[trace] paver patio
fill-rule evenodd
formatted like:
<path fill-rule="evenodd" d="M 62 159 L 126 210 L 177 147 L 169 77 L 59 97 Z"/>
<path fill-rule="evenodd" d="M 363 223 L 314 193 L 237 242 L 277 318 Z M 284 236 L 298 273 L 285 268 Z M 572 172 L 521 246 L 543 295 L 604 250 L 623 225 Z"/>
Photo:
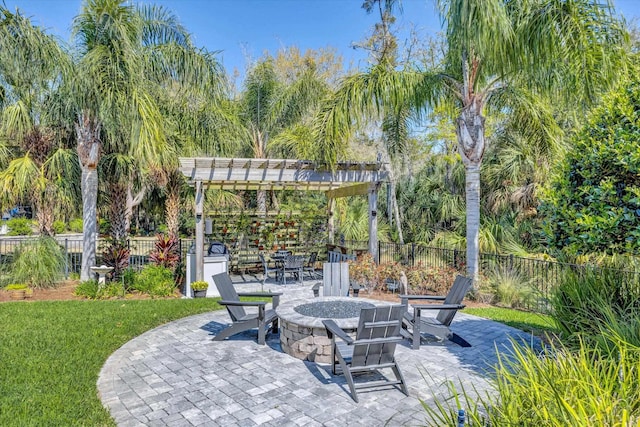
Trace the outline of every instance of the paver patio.
<path fill-rule="evenodd" d="M 102 400 L 119 426 L 250 426 L 259 425 L 282 426 L 324 426 L 425 425 L 425 415 L 420 400 L 431 403 L 434 393 L 447 394 L 445 380 L 461 381 L 468 391 L 472 383 L 479 391 L 487 390 L 489 373 L 496 361 L 496 350 L 507 353 L 511 346 L 510 337 L 530 342 L 531 337 L 523 332 L 496 322 L 461 313 L 456 316 L 451 328 L 473 344 L 471 348 L 462 348 L 451 342 L 432 342 L 412 351 L 407 340 L 396 349 L 396 356 L 409 388 L 409 398 L 395 388 L 361 391 L 359 405 L 352 400 L 343 376 L 332 376 L 330 365 L 301 361 L 280 351 L 279 337 L 270 333 L 265 346 L 257 345 L 255 330 L 240 334 L 222 342 L 214 342 L 210 339 L 230 321 L 225 309 L 178 320 L 149 331 L 131 340 L 111 355 L 101 370 L 97 386 Z M 272 291 L 283 291 L 282 301 L 312 297 L 311 281 L 301 285 L 267 285 Z M 261 289 L 259 283 L 237 283 L 238 291 L 253 291 Z"/>

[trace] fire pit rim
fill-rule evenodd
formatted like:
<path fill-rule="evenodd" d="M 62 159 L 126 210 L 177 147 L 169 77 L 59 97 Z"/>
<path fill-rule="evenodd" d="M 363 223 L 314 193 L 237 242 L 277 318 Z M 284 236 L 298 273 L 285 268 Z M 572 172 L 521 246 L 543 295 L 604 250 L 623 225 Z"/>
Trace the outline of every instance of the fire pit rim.
<path fill-rule="evenodd" d="M 288 322 L 296 324 L 300 326 L 312 328 L 324 328 L 322 321 L 328 318 L 306 316 L 295 311 L 295 307 L 300 305 L 318 302 L 331 302 L 335 301 L 356 302 L 364 302 L 372 304 L 373 306 L 390 305 L 393 303 L 385 301 L 376 300 L 365 298 L 341 297 L 309 297 L 311 298 L 293 300 L 282 303 L 275 309 L 278 317 Z M 359 316 L 347 318 L 340 318 L 332 319 L 342 328 L 356 328 L 359 320 Z"/>

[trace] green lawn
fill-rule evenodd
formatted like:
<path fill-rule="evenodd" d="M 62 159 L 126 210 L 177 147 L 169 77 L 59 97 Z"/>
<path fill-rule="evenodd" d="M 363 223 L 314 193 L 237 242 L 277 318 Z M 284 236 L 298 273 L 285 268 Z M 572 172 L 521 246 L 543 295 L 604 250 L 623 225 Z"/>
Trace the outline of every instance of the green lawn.
<path fill-rule="evenodd" d="M 61 426 L 84 425 L 97 426 L 115 425 L 98 398 L 96 385 L 99 372 L 109 355 L 132 338 L 152 328 L 175 319 L 221 308 L 214 300 L 202 298 L 186 300 L 153 300 L 15 302 L 0 304 L 0 426 Z"/>
<path fill-rule="evenodd" d="M 175 319 L 220 308 L 215 300 L 202 298 L 187 300 L 152 300 L 13 302 L 0 304 L 0 426 L 57 426 L 88 425 L 92 426 L 113 425 L 113 421 L 98 399 L 96 385 L 100 370 L 109 355 L 132 338 L 152 328 Z M 465 312 L 499 321 L 527 331 L 555 331 L 550 318 L 542 315 L 501 308 L 468 308 Z"/>
<path fill-rule="evenodd" d="M 537 335 L 549 332 L 554 333 L 558 331 L 553 318 L 547 315 L 505 308 L 495 307 L 490 307 L 486 308 L 465 308 L 463 312 L 497 321 L 502 323 L 522 330 L 526 332 L 532 332 Z"/>

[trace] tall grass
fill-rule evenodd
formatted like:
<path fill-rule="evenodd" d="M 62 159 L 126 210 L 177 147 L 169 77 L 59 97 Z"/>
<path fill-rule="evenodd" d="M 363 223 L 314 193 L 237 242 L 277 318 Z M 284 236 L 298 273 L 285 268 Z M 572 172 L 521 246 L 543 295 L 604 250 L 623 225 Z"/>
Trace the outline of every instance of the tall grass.
<path fill-rule="evenodd" d="M 568 343 L 576 343 L 581 340 L 605 350 L 610 347 L 615 349 L 615 343 L 610 343 L 608 337 L 617 336 L 633 345 L 640 346 L 640 289 L 635 275 L 627 275 L 611 270 L 588 270 L 567 274 L 554 292 L 551 299 L 553 315 L 556 320 L 563 339 Z M 603 335 L 603 329 L 611 332 Z"/>
<path fill-rule="evenodd" d="M 433 426 L 456 426 L 457 411 L 461 408 L 466 410 L 467 425 L 482 426 L 536 426 L 627 427 L 640 425 L 640 381 L 638 367 L 640 360 L 640 348 L 611 337 L 609 342 L 615 345 L 616 358 L 610 358 L 606 352 L 594 350 L 582 341 L 576 352 L 561 345 L 550 347 L 545 354 L 541 355 L 527 347 L 515 344 L 513 354 L 499 356 L 494 391 L 481 395 L 475 390 L 468 390 L 463 387 L 457 388 L 453 383 L 449 383 L 450 396 L 437 402 L 435 406 L 424 405 L 429 424 Z"/>
<path fill-rule="evenodd" d="M 14 257 L 14 261 L 9 267 L 9 276 L 11 281 L 15 283 L 24 283 L 36 288 L 46 288 L 53 287 L 62 278 L 65 261 L 64 255 L 62 249 L 54 239 L 50 237 L 41 237 L 36 240 L 23 243 L 15 250 Z"/>

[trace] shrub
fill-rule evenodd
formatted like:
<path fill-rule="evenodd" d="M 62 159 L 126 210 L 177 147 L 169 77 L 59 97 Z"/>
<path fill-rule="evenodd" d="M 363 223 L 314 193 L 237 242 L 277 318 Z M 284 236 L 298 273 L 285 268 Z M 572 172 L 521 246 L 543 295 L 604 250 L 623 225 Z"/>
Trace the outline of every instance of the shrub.
<path fill-rule="evenodd" d="M 434 293 L 439 295 L 443 295 L 447 294 L 458 272 L 454 268 L 448 267 L 426 267 L 420 264 L 414 267 L 410 267 L 405 270 L 408 279 L 409 293 L 418 295 L 421 294 Z"/>
<path fill-rule="evenodd" d="M 134 283 L 137 272 L 132 268 L 130 267 L 126 269 L 125 269 L 122 275 L 122 284 L 124 288 L 125 291 L 128 291 L 133 288 Z"/>
<path fill-rule="evenodd" d="M 92 299 L 96 299 L 98 292 L 98 282 L 94 278 L 90 280 L 84 281 L 79 284 L 74 291 L 75 295 Z"/>
<path fill-rule="evenodd" d="M 66 225 L 63 221 L 57 220 L 53 222 L 52 227 L 55 234 L 61 234 L 65 232 L 66 230 Z"/>
<path fill-rule="evenodd" d="M 149 254 L 149 259 L 153 264 L 174 270 L 180 259 L 179 250 L 179 240 L 174 236 L 163 234 L 157 234 L 156 238 L 155 247 Z"/>
<path fill-rule="evenodd" d="M 82 233 L 83 231 L 83 220 L 79 218 L 78 218 L 71 220 L 69 223 L 69 228 L 72 232 L 77 233 Z"/>
<path fill-rule="evenodd" d="M 103 250 L 103 260 L 106 265 L 112 267 L 111 278 L 114 280 L 119 280 L 123 272 L 129 265 L 130 250 L 128 248 L 126 241 L 120 241 L 112 239 L 109 239 L 106 244 Z"/>
<path fill-rule="evenodd" d="M 62 249 L 52 237 L 41 237 L 36 240 L 24 243 L 17 248 L 14 253 L 14 261 L 11 266 L 9 273 L 11 281 L 18 283 L 27 283 L 36 288 L 44 288 L 53 287 L 57 281 L 61 279 L 64 266 L 66 261 Z"/>
<path fill-rule="evenodd" d="M 173 277 L 173 273 L 168 269 L 164 267 L 151 265 L 147 265 L 135 278 L 133 288 L 143 293 L 149 294 L 151 296 L 169 296 L 174 294 L 176 289 Z"/>
<path fill-rule="evenodd" d="M 513 270 L 494 269 L 488 275 L 487 279 L 482 283 L 487 283 L 493 292 L 496 302 L 500 305 L 512 308 L 528 308 L 535 304 L 536 296 L 535 289 L 530 285 L 531 280 L 527 280 L 517 272 Z"/>
<path fill-rule="evenodd" d="M 122 286 L 116 282 L 108 283 L 100 288 L 98 282 L 92 279 L 81 283 L 77 286 L 74 292 L 75 295 L 85 297 L 91 299 L 106 299 L 125 296 Z"/>
<path fill-rule="evenodd" d="M 640 158 L 638 147 L 638 136 L 640 132 L 640 82 L 632 82 L 606 97 L 599 108 L 593 112 L 586 125 L 572 143 L 573 148 L 567 155 L 561 171 L 557 174 L 549 190 L 542 196 L 540 210 L 545 218 L 545 232 L 550 246 L 569 255 L 604 252 L 609 254 L 620 253 L 640 254 L 640 216 L 636 213 L 639 207 L 640 183 L 638 177 Z"/>
<path fill-rule="evenodd" d="M 31 235 L 33 231 L 32 230 L 32 221 L 28 219 L 24 218 L 12 218 L 7 221 L 7 225 L 8 231 L 7 235 L 13 236 L 22 235 Z"/>
<path fill-rule="evenodd" d="M 355 261 L 349 261 L 349 276 L 352 281 L 366 286 L 376 287 L 378 280 L 378 275 L 377 266 L 370 253 L 361 254 Z"/>

